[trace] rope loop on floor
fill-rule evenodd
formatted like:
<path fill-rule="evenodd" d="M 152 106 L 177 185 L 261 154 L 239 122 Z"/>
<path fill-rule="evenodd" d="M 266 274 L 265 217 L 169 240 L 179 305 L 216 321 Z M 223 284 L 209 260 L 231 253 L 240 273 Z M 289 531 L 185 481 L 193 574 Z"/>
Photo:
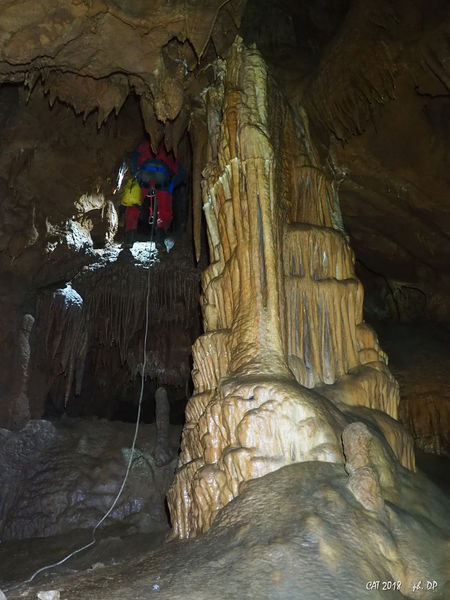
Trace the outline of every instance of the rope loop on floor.
<path fill-rule="evenodd" d="M 143 352 L 141 376 L 141 385 L 138 404 L 138 408 L 135 428 L 130 455 L 122 483 L 118 492 L 110 507 L 93 528 L 91 541 L 87 544 L 73 551 L 57 562 L 41 567 L 32 574 L 30 578 L 3 591 L 6 592 L 16 589 L 21 586 L 32 582 L 37 575 L 51 568 L 59 566 L 77 554 L 95 545 L 97 540 L 96 535 L 96 531 L 109 516 L 116 506 L 123 492 L 130 472 L 135 452 L 135 448 L 139 429 L 140 420 L 145 380 L 145 373 L 147 362 L 147 352 L 146 354 L 149 324 L 149 309 L 150 287 L 150 265 L 149 265 L 147 277 L 146 305 L 145 314 L 145 330 L 143 346 Z"/>

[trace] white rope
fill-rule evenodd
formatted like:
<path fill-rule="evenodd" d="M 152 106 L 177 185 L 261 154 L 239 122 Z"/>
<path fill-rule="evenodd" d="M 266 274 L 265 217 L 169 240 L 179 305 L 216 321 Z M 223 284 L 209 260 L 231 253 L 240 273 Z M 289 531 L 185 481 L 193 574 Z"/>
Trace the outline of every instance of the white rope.
<path fill-rule="evenodd" d="M 143 396 L 145 377 L 145 371 L 147 360 L 147 356 L 146 352 L 149 324 L 149 305 L 150 283 L 150 264 L 148 268 L 147 283 L 145 321 L 145 330 L 143 350 L 143 356 L 141 376 L 141 385 L 135 429 L 130 455 L 125 474 L 120 488 L 113 502 L 108 510 L 102 517 L 94 527 L 92 531 L 92 540 L 87 544 L 73 551 L 69 554 L 59 561 L 42 567 L 33 573 L 30 578 L 14 586 L 3 590 L 7 592 L 17 588 L 24 584 L 31 583 L 38 574 L 51 568 L 61 565 L 75 555 L 93 546 L 97 540 L 95 536 L 96 531 L 112 512 L 121 496 L 127 481 L 131 467 L 134 455 L 139 426 Z"/>

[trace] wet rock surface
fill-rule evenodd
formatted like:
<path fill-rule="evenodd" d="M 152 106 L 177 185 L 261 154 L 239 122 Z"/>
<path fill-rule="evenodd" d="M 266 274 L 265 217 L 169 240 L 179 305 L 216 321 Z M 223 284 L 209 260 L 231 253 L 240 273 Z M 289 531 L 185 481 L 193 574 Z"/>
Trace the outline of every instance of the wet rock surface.
<path fill-rule="evenodd" d="M 395 455 L 406 468 L 415 469 L 411 441 L 396 421 L 399 395 L 397 383 L 390 373 L 375 334 L 363 319 L 363 289 L 354 272 L 354 257 L 344 232 L 334 177 L 317 161 L 318 153 L 309 134 L 307 117 L 294 117 L 258 51 L 237 38 L 226 58 L 217 67 L 222 75 L 203 97 L 208 129 L 199 133 L 216 151 L 203 171 L 202 202 L 207 219 L 210 263 L 203 275 L 201 303 L 205 333 L 193 345 L 193 373 L 194 393 L 187 406 L 179 466 L 168 494 L 168 503 L 175 534 L 185 538 L 207 531 L 219 509 L 238 495 L 242 483 L 294 462 L 317 460 L 339 463 L 343 461 L 340 435 L 347 424 L 356 418 L 352 407 L 369 408 L 367 419 L 374 422 L 379 411 L 386 414 L 381 429 Z M 193 199 L 194 240 L 199 207 Z"/>
<path fill-rule="evenodd" d="M 65 284 L 94 260 L 94 244 L 110 243 L 118 226 L 110 194 L 118 159 L 135 148 L 145 129 L 154 148 L 163 140 L 168 150 L 177 150 L 185 132 L 184 156 L 192 154 L 192 217 L 196 258 L 200 257 L 203 211 L 206 218 L 210 263 L 203 280 L 204 335 L 196 342 L 194 354 L 194 395 L 189 403 L 182 458 L 188 487 L 182 481 L 172 499 L 172 519 L 187 522 L 186 536 L 211 528 L 208 534 L 186 544 L 173 542 L 145 558 L 135 559 L 136 546 L 146 548 L 145 534 L 106 533 L 93 553 L 61 569 L 68 577 L 23 592 L 30 595 L 97 598 L 218 598 L 427 598 L 426 582 L 436 582 L 435 598 L 450 596 L 443 564 L 448 551 L 448 504 L 421 476 L 401 469 L 394 456 L 414 470 L 412 442 L 394 419 L 398 414 L 422 448 L 440 453 L 448 441 L 446 404 L 425 380 L 439 362 L 422 352 L 413 359 L 414 375 L 401 365 L 396 372 L 409 381 L 398 413 L 398 388 L 386 365 L 386 356 L 362 320 L 362 290 L 357 274 L 368 287 L 368 314 L 407 322 L 424 316 L 442 321 L 449 319 L 448 238 L 448 145 L 449 121 L 448 2 L 374 0 L 285 2 L 279 11 L 258 0 L 248 15 L 252 37 L 236 44 L 226 73 L 225 60 L 245 7 L 243 0 L 222 1 L 131 3 L 114 0 L 5 2 L 0 9 L 0 108 L 3 141 L 0 150 L 0 302 L 0 341 L 4 347 L 0 364 L 0 424 L 18 428 L 31 416 L 40 417 L 49 394 L 59 414 L 70 405 L 73 374 L 83 369 L 83 337 L 72 337 L 72 344 L 54 344 L 44 366 L 57 370 L 57 384 L 41 387 L 30 384 L 29 367 L 33 373 L 33 341 L 28 326 L 42 289 Z M 91 526 L 111 502 L 130 442 L 93 428 L 86 436 L 32 423 L 28 432 L 1 433 L 4 444 L 1 516 L 5 537 L 49 534 L 62 524 L 62 538 L 1 543 L 10 582 L 23 579 L 22 571 L 13 571 L 13 543 L 27 567 L 37 568 L 83 537 L 72 528 Z M 140 532 L 154 526 L 153 497 L 149 480 L 155 473 L 145 443 L 137 459 L 128 495 L 116 510 Z M 118 383 L 108 376 L 127 360 L 133 374 L 139 373 L 139 353 L 125 353 L 109 363 L 101 350 L 90 363 L 84 408 L 104 400 Z M 128 292 L 96 302 L 104 314 L 112 303 L 119 325 L 130 308 Z M 355 270 L 343 223 L 355 245 L 359 268 Z M 252 409 L 237 428 L 230 427 L 245 406 Z M 50 334 L 71 330 L 62 318 Z M 298 246 L 307 246 L 315 260 L 298 254 Z M 257 48 L 271 56 L 274 47 L 276 56 L 265 63 Z M 140 348 L 142 317 L 133 345 Z M 102 399 L 91 391 L 97 386 L 106 390 Z M 114 437 L 121 443 L 112 450 L 108 441 Z M 38 396 L 27 406 L 31 387 Z M 157 447 L 158 463 L 168 457 Z M 117 262 L 130 266 L 125 252 Z M 322 382 L 322 389 L 302 392 Z M 259 415 L 253 407 L 265 400 Z M 167 338 L 180 337 L 177 328 Z"/>
<path fill-rule="evenodd" d="M 0 431 L 2 442 L 0 453 L 2 466 L 0 491 L 1 519 L 1 541 L 55 535 L 82 528 L 92 528 L 111 506 L 123 480 L 130 455 L 134 429 L 134 424 L 96 420 L 64 419 L 58 422 L 32 421 L 19 432 Z M 141 425 L 130 474 L 123 493 L 107 522 L 126 519 L 129 526 L 142 531 L 162 531 L 168 526 L 164 502 L 165 495 L 173 475 L 180 428 L 172 426 L 167 428 L 164 465 L 160 460 L 161 449 L 157 444 L 156 425 Z M 158 446 L 158 457 L 153 456 Z"/>
<path fill-rule="evenodd" d="M 288 466 L 246 484 L 240 496 L 221 510 L 209 532 L 195 540 L 169 542 L 159 549 L 137 558 L 129 554 L 126 539 L 120 540 L 112 553 L 121 564 L 92 567 L 100 555 L 76 559 L 85 562 L 64 566 L 77 570 L 62 577 L 55 568 L 42 581 L 8 592 L 8 598 L 33 597 L 37 590 L 60 590 L 62 598 L 73 599 L 83 597 L 99 600 L 131 598 L 145 600 L 153 596 L 173 600 L 192 598 L 199 600 L 255 600 L 278 599 L 323 600 L 377 598 L 427 598 L 431 592 L 424 590 L 412 592 L 412 586 L 419 581 L 437 581 L 432 597 L 444 600 L 449 592 L 446 569 L 449 530 L 447 517 L 449 503 L 440 491 L 423 477 L 397 466 L 394 472 L 397 494 L 394 499 L 387 487 L 381 486 L 386 511 L 377 514 L 364 509 L 348 488 L 349 477 L 342 466 L 317 461 Z M 393 589 L 392 582 L 400 582 L 400 589 Z M 381 582 L 391 582 L 385 590 Z M 372 582 L 380 581 L 378 590 Z"/>

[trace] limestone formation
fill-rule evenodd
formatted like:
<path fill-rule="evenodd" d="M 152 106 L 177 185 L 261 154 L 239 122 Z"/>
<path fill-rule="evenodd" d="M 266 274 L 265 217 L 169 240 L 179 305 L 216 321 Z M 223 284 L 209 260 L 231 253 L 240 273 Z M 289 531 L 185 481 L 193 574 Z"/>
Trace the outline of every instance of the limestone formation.
<path fill-rule="evenodd" d="M 450 587 L 448 580 L 448 501 L 429 481 L 398 466 L 394 471 L 396 499 L 381 485 L 386 509 L 378 512 L 364 508 L 355 498 L 347 486 L 349 478 L 341 465 L 324 462 L 304 462 L 290 465 L 247 483 L 239 496 L 220 511 L 210 530 L 198 539 L 164 545 L 159 551 L 146 552 L 144 557 L 134 557 L 122 537 L 114 555 L 118 563 L 113 567 L 83 570 L 78 568 L 73 575 L 50 576 L 46 587 L 63 589 L 66 597 L 93 597 L 99 600 L 134 597 L 141 598 L 156 596 L 165 600 L 187 597 L 204 600 L 265 600 L 269 598 L 312 600 L 362 600 L 394 598 L 407 598 L 447 600 Z M 20 600 L 26 590 L 31 598 L 42 586 L 42 580 L 31 586 L 24 586 L 8 594 L 8 600 Z M 84 562 L 89 566 L 98 559 L 96 554 Z M 11 564 L 11 559 L 5 555 L 6 564 Z M 110 548 L 115 541 L 106 539 Z M 422 580 L 422 589 L 416 585 Z M 26 544 L 29 551 L 31 540 Z"/>
<path fill-rule="evenodd" d="M 29 373 L 31 349 L 30 346 L 30 336 L 36 319 L 30 314 L 24 314 L 17 338 L 16 355 L 16 362 L 11 394 L 12 397 L 10 403 L 11 407 L 11 411 L 9 419 L 9 427 L 12 429 L 19 429 L 30 419 L 30 410 L 28 392 Z"/>
<path fill-rule="evenodd" d="M 435 598 L 449 598 L 445 576 L 448 547 L 448 507 L 442 494 L 423 475 L 412 445 L 444 455 L 448 450 L 448 406 L 445 329 L 450 313 L 448 174 L 450 63 L 449 1 L 330 0 L 263 0 L 24 0 L 0 2 L 0 343 L 0 424 L 23 430 L 0 429 L 0 535 L 10 540 L 93 526 L 112 503 L 130 455 L 131 424 L 36 419 L 85 414 L 135 420 L 135 389 L 142 385 L 142 418 L 156 418 L 156 426 L 144 425 L 124 494 L 113 513 L 139 532 L 167 528 L 164 495 L 175 468 L 175 442 L 168 412 L 177 406 L 177 423 L 189 393 L 177 469 L 167 497 L 174 538 L 203 537 L 173 544 L 133 566 L 119 539 L 124 565 L 119 577 L 90 573 L 83 582 L 76 565 L 71 584 L 50 586 L 85 598 L 146 597 L 154 590 L 163 598 L 247 599 L 428 597 L 428 590 L 416 589 L 418 581 L 436 583 Z M 162 145 L 181 160 L 187 175 L 181 198 L 188 228 L 169 256 L 149 247 L 119 253 L 117 211 L 119 201 L 113 190 L 119 166 L 145 137 L 155 152 Z M 445 347 L 432 357 L 406 347 L 394 369 L 367 320 L 391 319 L 405 323 L 425 318 L 437 319 Z M 367 587 L 385 580 L 396 586 L 383 590 Z"/>
<path fill-rule="evenodd" d="M 426 11 L 415 1 L 407 12 L 390 0 L 335 2 L 325 8 L 321 2 L 275 4 L 269 1 L 219 1 L 138 3 L 135 7 L 116 0 L 101 2 L 45 0 L 36 7 L 31 0 L 16 6 L 6 3 L 0 8 L 0 78 L 2 82 L 0 105 L 4 146 L 0 158 L 0 193 L 2 198 L 0 264 L 5 295 L 0 335 L 5 348 L 13 344 L 25 297 L 35 298 L 36 290 L 70 279 L 89 260 L 83 252 L 69 252 L 55 241 L 62 233 L 57 225 L 74 217 L 74 205 L 82 195 L 109 195 L 120 157 L 143 136 L 141 117 L 154 149 L 161 142 L 177 153 L 183 145 L 191 147 L 196 255 L 200 255 L 202 207 L 216 255 L 221 244 L 233 244 L 233 231 L 226 229 L 230 239 L 217 243 L 222 230 L 214 217 L 213 202 L 201 200 L 202 171 L 216 161 L 222 119 L 224 58 L 245 10 L 247 22 L 242 32 L 264 52 L 279 87 L 286 92 L 291 110 L 270 111 L 269 133 L 275 149 L 284 148 L 274 164 L 281 198 L 303 196 L 305 202 L 289 203 L 290 230 L 278 236 L 288 251 L 300 234 L 296 229 L 324 227 L 343 232 L 340 202 L 346 227 L 358 257 L 357 270 L 369 297 L 364 306 L 371 316 L 407 321 L 428 316 L 448 322 L 448 208 L 442 199 L 447 197 L 448 10 L 445 0 L 437 0 L 433 10 Z M 322 365 L 313 376 L 304 359 L 317 356 L 321 346 L 311 339 L 301 350 L 282 323 L 289 349 L 288 366 L 305 385 L 328 384 L 333 377 L 345 377 L 345 367 L 355 362 L 355 350 L 347 346 L 341 364 Z M 285 309 L 295 313 L 296 294 L 310 294 L 309 302 L 324 299 L 323 289 L 333 284 L 347 300 L 350 312 L 361 302 L 360 288 L 349 280 L 323 281 L 311 289 L 306 277 L 280 280 L 291 299 Z M 81 219 L 94 240 L 111 241 L 116 217 L 108 204 L 101 219 L 99 209 Z M 351 370 L 359 382 L 368 380 L 366 405 L 379 406 L 381 387 L 391 387 L 386 374 L 360 369 L 358 360 Z M 8 385 L 13 360 L 6 355 L 0 366 L 0 387 Z M 379 363 L 374 346 L 358 349 L 361 364 Z M 417 439 L 426 436 L 423 411 L 417 407 Z M 395 416 L 395 400 L 383 393 L 385 410 Z M 205 318 L 218 320 L 212 302 L 204 306 Z M 418 440 L 426 448 L 442 447 L 442 441 Z M 311 145 L 305 113 L 311 121 L 316 152 Z M 220 283 L 210 271 L 212 295 Z M 219 216 L 222 221 L 233 205 L 228 201 Z M 272 107 L 279 101 L 279 91 L 270 92 Z M 2 408 L 2 423 L 7 423 L 10 406 Z M 326 345 L 336 346 L 338 337 L 334 332 Z M 217 331 L 223 324 L 210 322 L 209 331 Z M 321 323 L 312 319 L 321 329 L 320 338 L 327 334 Z M 299 151 L 298 136 L 308 148 Z M 49 242 L 56 252 L 43 253 Z"/>
<path fill-rule="evenodd" d="M 103 415 L 112 416 L 117 407 L 120 392 L 126 397 L 130 382 L 142 374 L 142 338 L 144 334 L 148 281 L 151 291 L 148 299 L 149 317 L 149 329 L 145 377 L 158 380 L 160 384 L 182 387 L 189 376 L 189 364 L 190 346 L 198 330 L 198 272 L 191 265 L 188 269 L 176 258 L 162 270 L 155 259 L 148 274 L 148 256 L 146 262 L 135 263 L 115 261 L 102 267 L 98 264 L 80 271 L 71 283 L 54 291 L 44 290 L 39 296 L 36 327 L 36 349 L 31 361 L 30 374 L 33 387 L 31 395 L 32 416 L 41 416 L 45 397 L 49 394 L 57 401 L 62 387 L 64 400 L 54 407 L 60 411 L 66 409 L 70 412 L 73 404 L 87 399 L 86 414 L 100 401 L 98 389 L 103 389 L 108 401 Z M 123 390 L 117 390 L 117 381 L 109 376 L 115 365 L 119 365 Z M 97 388 L 91 389 L 87 373 L 95 371 Z"/>
<path fill-rule="evenodd" d="M 205 333 L 195 344 L 193 378 L 196 388 L 188 404 L 178 470 L 168 498 L 175 535 L 186 538 L 209 528 L 220 508 L 237 496 L 243 483 L 291 463 L 312 460 L 344 463 L 339 438 L 352 412 L 342 413 L 342 403 L 369 407 L 397 417 L 398 387 L 385 365 L 385 357 L 371 328 L 362 321 L 363 290 L 354 273 L 354 258 L 343 230 L 332 182 L 318 164 L 316 153 L 309 137 L 307 121 L 297 125 L 280 92 L 276 90 L 259 53 L 236 40 L 225 63 L 217 64 L 219 85 L 204 94 L 211 159 L 203 171 L 202 192 L 207 224 L 211 263 L 204 273 L 202 303 Z M 401 433 L 401 428 L 393 419 L 383 424 L 384 433 L 397 457 L 409 468 L 415 467 L 409 438 Z M 339 402 L 327 401 L 322 388 L 339 389 Z M 221 97 L 223 120 L 219 127 L 214 116 Z M 373 477 L 364 471 L 354 475 L 354 480 Z M 369 411 L 369 419 L 379 428 Z M 364 486 L 367 478 L 355 487 Z"/>
<path fill-rule="evenodd" d="M 100 428 L 98 420 L 67 419 L 54 425 L 47 421 L 31 421 L 21 431 L 13 432 L 0 428 L 1 447 L 0 452 L 0 534 L 2 541 L 58 535 L 75 529 L 91 529 L 110 507 L 121 485 L 129 458 L 133 427 L 132 423 L 102 422 Z M 163 500 L 174 470 L 174 447 L 179 435 L 179 427 L 169 426 L 166 431 L 165 448 L 167 455 L 164 465 L 154 463 L 153 452 L 158 433 L 154 424 L 141 424 L 132 467 L 123 493 L 106 525 L 126 519 L 127 525 L 150 531 L 164 530 L 168 527 Z"/>
<path fill-rule="evenodd" d="M 71 283 L 50 293 L 43 294 L 39 308 L 39 319 L 38 326 L 45 331 L 43 352 L 49 363 L 57 365 L 57 369 L 65 375 L 64 403 L 66 406 L 72 393 L 72 388 L 75 383 L 75 393 L 80 391 L 82 381 L 88 341 L 88 335 L 85 316 L 83 312 L 83 297 L 71 286 Z"/>
<path fill-rule="evenodd" d="M 173 456 L 171 451 L 169 438 L 170 428 L 170 407 L 167 395 L 167 390 L 161 386 L 155 391 L 155 411 L 156 433 L 156 443 L 154 451 L 155 463 L 159 466 L 166 464 L 171 460 Z"/>
<path fill-rule="evenodd" d="M 363 506 L 369 510 L 378 511 L 382 509 L 384 504 L 378 474 L 375 467 L 371 461 L 371 447 L 373 438 L 365 425 L 361 423 L 354 423 L 346 427 L 342 435 L 344 453 L 346 461 L 345 468 L 349 476 L 348 486 L 354 495 Z"/>
<path fill-rule="evenodd" d="M 197 84 L 191 73 L 202 58 L 210 39 L 214 34 L 214 43 L 225 46 L 231 42 L 237 30 L 244 3 L 235 0 L 231 8 L 219 0 L 188 4 L 177 1 L 171 4 L 169 10 L 166 3 L 160 0 L 148 5 L 129 6 L 125 3 L 95 1 L 91 2 L 77 1 L 68 4 L 59 0 L 46 0 L 37 6 L 27 1 L 20 9 L 7 5 L 0 9 L 2 44 L 0 59 L 0 81 L 5 79 L 24 82 L 30 93 L 39 85 L 52 106 L 57 99 L 72 105 L 77 114 L 83 114 L 85 118 L 95 110 L 99 128 L 112 112 L 118 113 L 132 89 L 140 97 L 146 126 L 155 147 L 159 146 L 158 132 L 161 122 L 187 119 L 182 109 L 188 88 Z M 227 33 L 216 33 L 216 29 L 222 27 L 227 22 Z M 45 33 L 41 25 L 45 20 Z"/>

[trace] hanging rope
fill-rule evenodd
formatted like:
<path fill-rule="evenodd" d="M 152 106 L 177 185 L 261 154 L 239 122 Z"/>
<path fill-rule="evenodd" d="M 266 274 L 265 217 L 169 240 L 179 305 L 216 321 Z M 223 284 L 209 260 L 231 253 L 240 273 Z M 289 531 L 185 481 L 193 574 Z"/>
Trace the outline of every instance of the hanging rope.
<path fill-rule="evenodd" d="M 137 437 L 138 435 L 145 380 L 145 373 L 147 362 L 147 352 L 146 354 L 149 324 L 149 308 L 150 286 L 150 276 L 151 268 L 148 268 L 146 300 L 145 325 L 145 330 L 143 348 L 143 355 L 141 375 L 141 385 L 139 397 L 137 417 L 131 451 L 126 470 L 121 486 L 113 502 L 108 510 L 97 523 L 92 530 L 92 538 L 89 543 L 73 551 L 59 561 L 42 567 L 33 573 L 30 578 L 21 583 L 6 589 L 3 591 L 7 592 L 17 588 L 24 584 L 31 583 L 37 575 L 51 568 L 61 565 L 75 555 L 95 545 L 96 541 L 96 531 L 112 512 L 117 504 L 123 492 L 130 472 L 134 456 Z"/>

